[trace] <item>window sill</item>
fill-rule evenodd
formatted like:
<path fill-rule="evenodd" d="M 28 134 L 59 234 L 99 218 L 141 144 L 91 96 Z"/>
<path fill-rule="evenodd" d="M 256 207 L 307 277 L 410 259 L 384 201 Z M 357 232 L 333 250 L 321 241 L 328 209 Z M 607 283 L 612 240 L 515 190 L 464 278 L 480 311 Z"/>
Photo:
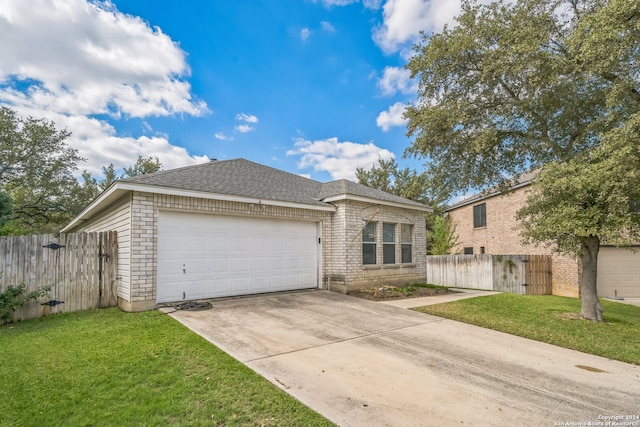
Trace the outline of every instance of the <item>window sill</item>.
<path fill-rule="evenodd" d="M 416 264 L 414 263 L 410 263 L 408 264 L 371 264 L 363 265 L 363 269 L 367 270 L 372 269 L 389 269 L 410 268 L 416 268 Z"/>

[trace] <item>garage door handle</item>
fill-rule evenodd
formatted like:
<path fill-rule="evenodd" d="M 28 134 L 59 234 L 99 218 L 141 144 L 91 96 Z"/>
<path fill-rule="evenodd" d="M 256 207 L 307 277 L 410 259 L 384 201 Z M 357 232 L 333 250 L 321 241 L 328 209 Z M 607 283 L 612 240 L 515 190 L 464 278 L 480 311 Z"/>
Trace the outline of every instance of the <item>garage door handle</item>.
<path fill-rule="evenodd" d="M 186 274 L 186 267 L 185 269 L 186 265 L 184 263 L 183 266 L 183 274 Z"/>

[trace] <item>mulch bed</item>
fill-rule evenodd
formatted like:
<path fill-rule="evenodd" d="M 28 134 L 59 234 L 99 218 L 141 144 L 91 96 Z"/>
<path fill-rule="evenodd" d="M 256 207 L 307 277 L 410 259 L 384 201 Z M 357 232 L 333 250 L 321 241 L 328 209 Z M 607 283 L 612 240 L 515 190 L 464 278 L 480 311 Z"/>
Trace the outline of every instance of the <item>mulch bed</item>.
<path fill-rule="evenodd" d="M 363 289 L 356 291 L 352 291 L 348 292 L 348 295 L 375 301 L 424 297 L 456 293 L 456 292 L 449 289 L 418 287 L 403 287 L 385 286 L 375 288 Z"/>

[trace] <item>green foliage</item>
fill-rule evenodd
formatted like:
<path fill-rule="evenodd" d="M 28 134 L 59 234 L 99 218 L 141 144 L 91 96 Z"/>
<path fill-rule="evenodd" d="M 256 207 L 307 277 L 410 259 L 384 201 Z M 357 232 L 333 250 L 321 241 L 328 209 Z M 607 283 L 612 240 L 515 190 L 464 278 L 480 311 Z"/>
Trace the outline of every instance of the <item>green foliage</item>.
<path fill-rule="evenodd" d="M 425 174 L 419 174 L 415 171 L 408 168 L 401 169 L 394 159 L 387 160 L 379 158 L 379 166 L 374 166 L 369 170 L 365 170 L 361 168 L 356 168 L 356 176 L 359 183 L 374 188 L 418 202 L 424 203 L 436 208 L 441 204 L 444 199 L 443 194 L 438 194 L 431 185 Z"/>
<path fill-rule="evenodd" d="M 449 217 L 439 216 L 434 216 L 432 224 L 432 229 L 427 231 L 428 255 L 446 255 L 450 254 L 454 247 L 458 245 L 459 241 L 457 233 L 456 235 L 457 224 L 452 225 Z"/>
<path fill-rule="evenodd" d="M 61 314 L 17 323 L 10 328 L 0 326 L 0 384 L 0 426 L 24 426 L 142 425 L 150 426 L 330 426 L 330 422 L 170 317 L 159 312 L 126 313 L 114 308 Z"/>
<path fill-rule="evenodd" d="M 516 177 L 527 170 L 543 168 L 528 206 L 520 213 L 527 242 L 552 244 L 561 251 L 580 256 L 582 267 L 581 284 L 582 316 L 595 320 L 601 319 L 596 282 L 597 257 L 600 241 L 629 243 L 637 233 L 637 179 L 625 163 L 637 166 L 637 135 L 640 106 L 640 0 L 537 0 L 513 2 L 502 0 L 487 5 L 465 0 L 455 26 L 435 35 L 424 35 L 407 67 L 419 79 L 418 102 L 407 108 L 408 134 L 416 138 L 407 153 L 430 159 L 430 178 L 435 184 L 456 192 L 471 188 L 480 189 L 499 184 L 504 188 L 509 184 L 503 176 Z"/>
<path fill-rule="evenodd" d="M 69 190 L 77 184 L 73 175 L 78 161 L 82 160 L 74 149 L 68 147 L 65 141 L 70 134 L 66 130 L 58 131 L 52 122 L 42 119 L 20 118 L 10 109 L 3 106 L 0 110 L 0 189 L 10 196 L 12 205 L 11 213 L 0 228 L 0 235 L 7 234 L 7 229 L 16 234 L 24 234 L 54 231 L 70 219 L 73 214 L 66 209 L 72 196 Z"/>
<path fill-rule="evenodd" d="M 12 202 L 10 196 L 4 192 L 0 192 L 0 226 L 4 224 L 9 218 L 13 211 Z"/>
<path fill-rule="evenodd" d="M 500 294 L 417 308 L 417 311 L 468 323 L 551 344 L 621 361 L 640 365 L 640 348 L 637 344 L 637 338 L 640 333 L 640 307 L 607 301 L 601 301 L 605 309 L 604 323 L 595 323 L 580 319 L 578 315 L 581 303 L 578 299 L 550 295 L 536 296 L 526 296 L 507 293 Z"/>
<path fill-rule="evenodd" d="M 565 253 L 580 254 L 582 243 L 591 236 L 596 236 L 605 243 L 619 245 L 630 245 L 640 240 L 640 136 L 640 113 L 635 115 L 625 124 L 607 133 L 600 145 L 590 152 L 577 155 L 569 161 L 552 163 L 546 166 L 539 175 L 525 207 L 518 212 L 522 227 L 521 235 L 529 242 L 544 242 L 553 243 L 556 249 Z"/>
<path fill-rule="evenodd" d="M 52 289 L 52 285 L 43 286 L 31 292 L 27 292 L 25 283 L 17 286 L 8 286 L 4 291 L 0 291 L 0 320 L 2 323 L 6 323 L 10 321 L 11 316 L 16 309 L 22 307 L 30 300 L 36 300 L 41 297 L 47 296 Z"/>
<path fill-rule="evenodd" d="M 124 168 L 124 172 L 123 177 L 130 177 L 153 173 L 157 172 L 162 170 L 162 166 L 157 156 L 151 156 L 147 158 L 139 155 L 135 164 L 127 168 Z"/>
<path fill-rule="evenodd" d="M 429 159 L 429 174 L 435 185 L 454 191 L 487 188 L 504 181 L 504 176 L 514 176 L 553 161 L 566 161 L 578 153 L 590 150 L 599 144 L 605 134 L 617 128 L 639 110 L 640 102 L 638 87 L 640 0 L 578 0 L 574 1 L 533 0 L 516 2 L 501 1 L 487 5 L 465 0 L 455 26 L 433 35 L 424 35 L 407 67 L 419 79 L 418 102 L 407 108 L 408 134 L 416 138 L 407 153 Z"/>
<path fill-rule="evenodd" d="M 102 191 L 106 189 L 117 180 L 146 174 L 154 173 L 162 170 L 162 165 L 159 160 L 159 158 L 154 156 L 146 157 L 139 155 L 135 164 L 129 167 L 125 167 L 123 170 L 123 174 L 118 175 L 114 165 L 112 164 L 102 168 L 104 177 L 104 180 L 98 184 L 100 190 Z"/>
<path fill-rule="evenodd" d="M 448 287 L 430 284 L 424 283 L 420 283 L 416 284 L 411 284 L 401 287 L 391 288 L 393 291 L 401 293 L 411 293 L 421 288 L 433 289 L 444 290 L 448 290 Z"/>

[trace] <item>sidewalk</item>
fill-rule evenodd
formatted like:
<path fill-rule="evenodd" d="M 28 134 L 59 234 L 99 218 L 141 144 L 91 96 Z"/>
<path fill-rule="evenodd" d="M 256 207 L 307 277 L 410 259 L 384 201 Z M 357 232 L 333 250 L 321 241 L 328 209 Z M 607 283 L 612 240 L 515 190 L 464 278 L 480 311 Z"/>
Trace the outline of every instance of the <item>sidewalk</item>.
<path fill-rule="evenodd" d="M 444 303 L 470 298 L 492 295 L 500 293 L 501 292 L 476 290 L 457 288 L 450 288 L 457 293 L 425 297 L 394 300 L 378 301 L 380 303 L 402 308 L 411 308 Z M 627 298 L 619 300 L 608 298 L 601 298 L 601 299 L 619 303 L 638 306 L 640 307 L 640 298 Z"/>
<path fill-rule="evenodd" d="M 402 308 L 411 308 L 444 303 L 470 298 L 492 295 L 500 293 L 501 292 L 455 288 L 451 288 L 456 291 L 456 293 L 426 297 L 401 299 L 402 300 L 396 300 L 378 301 L 380 303 Z"/>

